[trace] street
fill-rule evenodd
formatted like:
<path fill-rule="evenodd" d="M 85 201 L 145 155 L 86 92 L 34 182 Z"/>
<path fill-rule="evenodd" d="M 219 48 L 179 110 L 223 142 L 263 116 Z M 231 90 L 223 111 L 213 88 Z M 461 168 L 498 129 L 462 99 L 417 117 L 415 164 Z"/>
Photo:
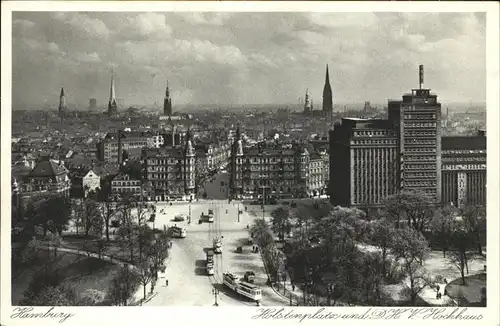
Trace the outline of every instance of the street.
<path fill-rule="evenodd" d="M 260 305 L 286 305 L 287 301 L 276 295 L 272 289 L 265 285 L 267 278 L 260 254 L 252 252 L 252 246 L 247 244 L 249 236 L 247 225 L 251 225 L 254 217 L 244 211 L 244 205 L 237 202 L 227 203 L 227 192 L 220 192 L 220 181 L 229 179 L 227 174 L 222 174 L 217 176 L 212 184 L 206 187 L 208 198 L 220 198 L 216 200 L 201 200 L 191 203 L 172 203 L 172 205 L 165 203 L 157 204 L 156 213 L 155 227 L 162 230 L 164 224 L 168 227 L 175 225 L 184 227 L 187 231 L 186 239 L 172 239 L 173 245 L 167 263 L 166 273 L 161 274 L 156 289 L 157 295 L 145 304 L 153 306 L 214 306 L 215 299 L 213 288 L 219 290 L 218 299 L 218 306 L 231 305 L 239 305 L 256 306 L 256 303 L 234 293 L 222 284 L 222 276 L 223 272 L 230 272 L 242 278 L 246 271 L 253 271 L 256 275 L 255 284 L 261 286 L 263 298 Z M 223 245 L 222 254 L 215 255 L 214 260 L 215 273 L 212 277 L 207 275 L 205 270 L 206 258 L 205 250 L 213 246 L 212 240 L 216 236 L 221 236 Z M 201 213 L 207 214 L 210 208 L 214 210 L 215 219 L 213 223 L 198 223 Z M 181 222 L 174 222 L 175 215 L 182 214 L 189 216 L 191 212 L 191 224 L 188 220 Z M 243 253 L 236 253 L 237 246 L 243 246 Z M 238 210 L 243 211 L 238 222 Z M 165 285 L 167 278 L 170 285 Z"/>

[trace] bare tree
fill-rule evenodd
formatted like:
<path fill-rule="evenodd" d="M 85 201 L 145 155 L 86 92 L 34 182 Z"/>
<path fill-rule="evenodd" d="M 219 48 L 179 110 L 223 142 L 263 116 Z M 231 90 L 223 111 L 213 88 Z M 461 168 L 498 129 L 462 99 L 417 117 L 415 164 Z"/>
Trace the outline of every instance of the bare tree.
<path fill-rule="evenodd" d="M 141 284 L 143 287 L 143 300 L 147 299 L 146 298 L 146 288 L 149 283 L 153 280 L 155 274 L 153 270 L 153 266 L 152 262 L 148 259 L 145 259 L 136 265 L 138 272 L 139 280 Z"/>
<path fill-rule="evenodd" d="M 394 240 L 391 251 L 392 251 L 396 260 L 401 260 L 401 265 L 403 270 L 408 277 L 409 287 L 408 289 L 412 304 L 415 305 L 419 293 L 429 284 L 430 280 L 422 266 L 423 258 L 424 260 L 430 250 L 427 242 L 420 232 L 412 228 L 402 228 L 397 230 L 394 235 Z"/>
<path fill-rule="evenodd" d="M 467 228 L 466 222 L 462 221 L 455 221 L 453 229 L 450 239 L 450 250 L 448 258 L 460 271 L 463 285 L 466 285 L 465 272 L 466 268 L 468 274 L 468 262 L 474 255 L 468 251 L 475 246 L 474 235 Z"/>

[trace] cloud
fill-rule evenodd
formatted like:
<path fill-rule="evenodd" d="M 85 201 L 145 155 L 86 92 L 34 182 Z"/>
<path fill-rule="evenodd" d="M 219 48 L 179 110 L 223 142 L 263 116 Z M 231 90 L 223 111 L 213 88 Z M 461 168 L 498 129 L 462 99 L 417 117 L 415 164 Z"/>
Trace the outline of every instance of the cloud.
<path fill-rule="evenodd" d="M 212 25 L 221 26 L 231 17 L 230 13 L 223 12 L 219 13 L 214 13 L 210 12 L 206 13 L 202 12 L 186 12 L 184 13 L 179 13 L 177 14 L 185 20 L 185 21 L 193 24 L 206 25 Z"/>
<path fill-rule="evenodd" d="M 28 49 L 32 51 L 39 51 L 39 54 L 43 53 L 58 54 L 62 54 L 62 52 L 57 44 L 52 42 L 41 42 L 37 40 L 26 38 L 21 40 L 23 46 Z"/>
<path fill-rule="evenodd" d="M 52 13 L 52 17 L 56 20 L 60 21 L 74 28 L 79 32 L 91 37 L 101 37 L 105 39 L 110 35 L 110 31 L 104 22 L 98 19 L 90 17 L 86 14 L 74 12 L 56 12 Z"/>
<path fill-rule="evenodd" d="M 92 63 L 100 62 L 101 60 L 100 55 L 95 52 L 91 52 L 93 53 L 77 53 L 75 56 L 76 60 L 83 62 Z"/>
<path fill-rule="evenodd" d="M 174 103 L 289 103 L 303 94 L 307 87 L 320 106 L 326 63 L 330 68 L 330 78 L 336 102 L 386 102 L 387 98 L 394 98 L 414 87 L 418 65 L 425 64 L 426 84 L 434 90 L 443 101 L 484 100 L 486 67 L 485 15 L 480 13 L 294 13 L 290 12 L 262 13 L 177 12 L 172 13 L 110 12 L 23 12 L 13 14 L 13 84 L 23 86 L 13 89 L 13 102 L 38 104 L 38 99 L 64 84 L 69 94 L 72 88 L 78 89 L 73 99 L 87 106 L 89 97 L 102 98 L 105 103 L 109 94 L 109 73 L 112 67 L 117 75 L 117 91 L 127 103 L 146 104 L 162 100 L 167 79 L 174 90 Z"/>
<path fill-rule="evenodd" d="M 135 16 L 129 17 L 127 18 L 127 22 L 125 26 L 125 33 L 130 34 L 134 37 L 146 37 L 154 34 L 163 36 L 172 34 L 172 28 L 168 25 L 166 23 L 165 15 L 161 14 L 153 13 L 142 13 Z"/>
<path fill-rule="evenodd" d="M 305 16 L 308 16 L 311 22 L 318 25 L 329 28 L 357 28 L 355 29 L 363 28 L 375 25 L 378 21 L 377 16 L 373 13 L 338 13 L 338 15 L 332 15 L 332 13 L 310 13 Z"/>
<path fill-rule="evenodd" d="M 34 27 L 35 25 L 35 23 L 29 20 L 21 19 L 15 19 L 13 22 L 13 27 L 15 28 L 19 28 L 24 30 L 28 30 Z"/>

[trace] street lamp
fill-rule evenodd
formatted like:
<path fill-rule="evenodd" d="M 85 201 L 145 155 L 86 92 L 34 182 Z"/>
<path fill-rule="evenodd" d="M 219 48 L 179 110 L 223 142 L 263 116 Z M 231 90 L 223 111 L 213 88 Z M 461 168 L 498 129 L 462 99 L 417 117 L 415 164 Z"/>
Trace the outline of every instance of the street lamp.
<path fill-rule="evenodd" d="M 214 293 L 215 302 L 213 306 L 218 306 L 218 301 L 217 301 L 219 293 L 219 290 L 217 288 L 213 288 L 212 291 L 213 295 Z"/>

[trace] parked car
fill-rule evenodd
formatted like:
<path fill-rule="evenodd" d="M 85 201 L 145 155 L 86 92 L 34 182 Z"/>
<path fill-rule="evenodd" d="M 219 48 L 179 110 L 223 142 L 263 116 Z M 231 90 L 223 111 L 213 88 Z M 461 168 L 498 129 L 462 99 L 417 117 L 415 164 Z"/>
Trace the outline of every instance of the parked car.
<path fill-rule="evenodd" d="M 176 215 L 174 218 L 174 221 L 184 221 L 186 220 L 186 216 L 182 214 L 178 214 L 180 215 Z"/>

